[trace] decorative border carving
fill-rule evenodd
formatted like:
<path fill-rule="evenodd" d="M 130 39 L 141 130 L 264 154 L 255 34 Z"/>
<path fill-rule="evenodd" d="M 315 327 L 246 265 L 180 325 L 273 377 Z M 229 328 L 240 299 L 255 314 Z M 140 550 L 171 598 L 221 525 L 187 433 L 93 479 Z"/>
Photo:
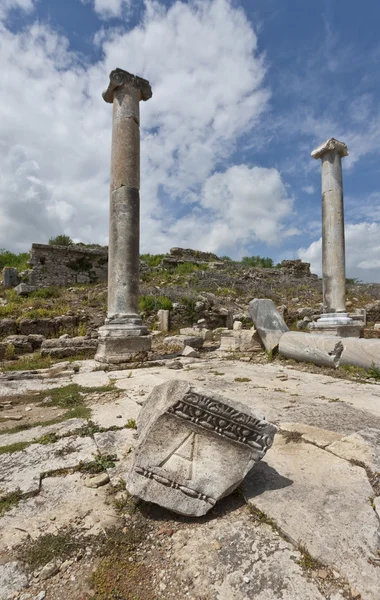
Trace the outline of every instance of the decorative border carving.
<path fill-rule="evenodd" d="M 118 68 L 109 73 L 110 82 L 107 89 L 102 94 L 104 100 L 109 103 L 113 103 L 113 93 L 116 88 L 125 85 L 129 85 L 140 91 L 141 93 L 142 100 L 146 101 L 152 97 L 152 91 L 148 80 L 142 78 L 134 75 L 122 69 Z"/>
<path fill-rule="evenodd" d="M 198 499 L 208 503 L 212 506 L 216 505 L 216 500 L 205 495 L 191 488 L 182 485 L 178 483 L 152 471 L 136 465 L 135 470 L 138 474 L 143 476 L 149 479 L 153 479 L 164 486 L 179 490 L 184 494 L 190 497 Z"/>
<path fill-rule="evenodd" d="M 204 396 L 190 391 L 182 399 L 168 409 L 168 413 L 172 414 L 177 417 L 190 421 L 200 427 L 213 432 L 230 440 L 241 443 L 255 450 L 263 457 L 267 450 L 273 443 L 274 436 L 277 430 L 275 426 L 258 418 L 254 418 L 210 397 Z"/>

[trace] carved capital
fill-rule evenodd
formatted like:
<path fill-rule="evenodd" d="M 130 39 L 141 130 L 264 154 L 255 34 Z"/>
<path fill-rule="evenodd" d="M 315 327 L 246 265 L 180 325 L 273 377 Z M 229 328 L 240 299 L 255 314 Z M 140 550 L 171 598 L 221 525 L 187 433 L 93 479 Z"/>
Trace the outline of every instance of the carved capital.
<path fill-rule="evenodd" d="M 335 138 L 331 138 L 325 142 L 316 149 L 312 151 L 311 156 L 315 159 L 321 158 L 326 153 L 331 151 L 335 151 L 339 153 L 341 157 L 348 156 L 349 154 L 346 144 L 335 139 Z"/>
<path fill-rule="evenodd" d="M 130 86 L 140 91 L 142 100 L 145 101 L 152 97 L 152 90 L 149 81 L 129 73 L 123 69 L 117 68 L 110 73 L 110 82 L 107 89 L 102 94 L 104 100 L 109 103 L 113 103 L 114 90 L 119 87 L 124 86 Z"/>

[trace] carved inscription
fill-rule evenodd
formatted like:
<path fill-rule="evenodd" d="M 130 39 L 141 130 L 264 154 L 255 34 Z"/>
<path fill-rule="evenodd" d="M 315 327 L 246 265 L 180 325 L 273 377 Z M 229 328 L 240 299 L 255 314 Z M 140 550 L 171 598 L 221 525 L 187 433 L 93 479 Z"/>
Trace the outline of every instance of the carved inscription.
<path fill-rule="evenodd" d="M 159 466 L 165 468 L 165 469 L 183 477 L 188 480 L 192 480 L 195 476 L 195 464 L 197 440 L 197 434 L 193 432 L 190 432 L 173 451 L 170 455 L 161 462 Z"/>
<path fill-rule="evenodd" d="M 208 497 L 204 494 L 201 493 L 196 490 L 180 484 L 175 481 L 168 478 L 151 470 L 136 466 L 135 471 L 140 475 L 145 477 L 149 479 L 153 479 L 159 483 L 167 487 L 170 487 L 177 490 L 190 497 L 198 499 L 208 503 L 212 506 L 214 506 L 216 502 L 213 498 Z"/>
<path fill-rule="evenodd" d="M 209 397 L 190 391 L 182 399 L 168 409 L 168 412 L 180 418 L 190 421 L 198 426 L 234 441 L 244 444 L 257 451 L 262 457 L 268 449 L 272 446 L 275 429 L 271 424 L 238 411 L 223 403 Z"/>

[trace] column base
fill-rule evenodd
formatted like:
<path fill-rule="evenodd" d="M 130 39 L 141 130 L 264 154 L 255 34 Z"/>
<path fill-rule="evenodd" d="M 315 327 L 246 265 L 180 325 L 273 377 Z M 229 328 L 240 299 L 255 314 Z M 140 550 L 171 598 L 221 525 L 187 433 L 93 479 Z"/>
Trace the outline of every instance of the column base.
<path fill-rule="evenodd" d="M 148 333 L 148 329 L 142 324 L 139 318 L 140 324 L 126 321 L 122 322 L 116 322 L 117 320 L 107 319 L 105 325 L 99 329 L 99 341 L 95 360 L 100 363 L 111 365 L 120 365 L 131 362 L 142 361 L 146 359 L 147 352 L 151 350 L 151 344 L 152 338 Z"/>
<path fill-rule="evenodd" d="M 309 328 L 312 332 L 312 333 L 329 335 L 341 337 L 354 337 L 358 338 L 363 336 L 363 328 L 355 323 L 350 317 L 348 313 L 339 312 L 341 313 L 328 313 L 322 314 L 318 320 L 310 323 Z"/>

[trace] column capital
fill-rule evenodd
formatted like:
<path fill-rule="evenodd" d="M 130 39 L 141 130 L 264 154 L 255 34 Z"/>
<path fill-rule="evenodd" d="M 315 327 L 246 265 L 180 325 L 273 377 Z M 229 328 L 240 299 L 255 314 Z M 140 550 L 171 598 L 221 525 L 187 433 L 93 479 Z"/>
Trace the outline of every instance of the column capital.
<path fill-rule="evenodd" d="M 326 153 L 331 151 L 335 151 L 339 153 L 341 157 L 348 156 L 349 153 L 346 144 L 333 138 L 331 138 L 325 142 L 314 150 L 312 151 L 311 156 L 315 159 L 321 158 Z"/>
<path fill-rule="evenodd" d="M 117 68 L 109 74 L 110 82 L 107 89 L 102 94 L 104 100 L 109 103 L 113 103 L 113 93 L 116 88 L 126 85 L 139 90 L 141 94 L 141 98 L 144 102 L 152 97 L 152 91 L 148 80 L 142 78 L 132 74 L 120 68 Z"/>

